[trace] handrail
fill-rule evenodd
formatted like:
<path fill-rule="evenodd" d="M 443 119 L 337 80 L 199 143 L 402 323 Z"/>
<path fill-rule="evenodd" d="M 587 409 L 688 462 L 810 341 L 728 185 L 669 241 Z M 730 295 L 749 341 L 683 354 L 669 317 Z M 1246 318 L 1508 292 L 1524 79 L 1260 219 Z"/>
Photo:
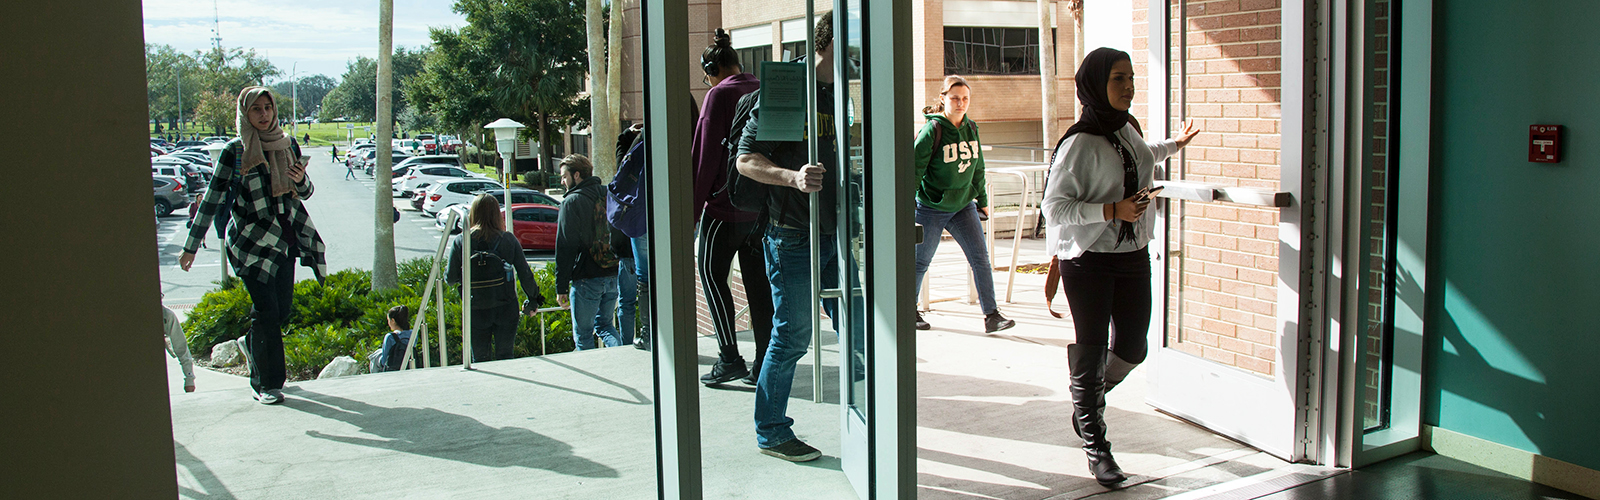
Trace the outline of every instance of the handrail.
<path fill-rule="evenodd" d="M 1166 188 L 1156 196 L 1166 198 L 1205 202 L 1227 202 L 1253 206 L 1272 207 L 1282 208 L 1291 206 L 1293 202 L 1292 193 L 1255 188 L 1229 186 L 1189 181 L 1155 181 L 1154 185 Z"/>
<path fill-rule="evenodd" d="M 450 240 L 447 232 L 445 237 L 440 239 L 429 274 L 413 325 L 413 331 L 417 333 L 411 336 L 401 365 L 402 369 L 414 369 L 413 353 L 419 336 L 426 337 L 424 321 L 428 300 L 436 289 L 440 292 L 436 300 L 436 315 L 439 319 L 440 355 L 440 366 L 445 366 L 447 362 L 446 344 L 444 340 L 445 328 L 443 316 L 443 285 L 440 279 L 441 262 Z M 459 213 L 451 210 L 444 228 L 454 228 Z M 424 368 L 429 367 L 426 350 L 424 352 Z"/>
<path fill-rule="evenodd" d="M 438 319 L 439 353 L 439 366 L 448 366 L 447 345 L 445 341 L 446 323 L 443 315 L 444 307 L 443 298 L 445 285 L 440 272 L 449 240 L 448 234 L 439 242 L 413 325 L 414 334 L 410 338 L 400 369 L 416 369 L 413 353 L 420 337 L 423 344 L 427 344 L 427 331 L 425 321 L 425 314 L 430 297 L 434 299 L 435 315 Z M 546 324 L 543 317 L 544 313 L 569 310 L 568 306 L 553 307 L 536 309 L 533 314 L 539 318 L 540 326 L 541 356 L 547 354 L 547 339 Z M 464 364 L 470 370 L 470 333 L 466 330 L 471 324 L 463 322 Z M 453 228 L 460 212 L 451 211 L 444 226 L 446 228 Z M 470 313 L 470 297 L 463 297 L 463 305 L 464 317 Z M 429 353 L 425 347 L 423 351 L 423 368 L 430 367 Z M 463 262 L 464 272 L 470 273 L 470 265 L 464 258 Z M 463 277 L 463 281 L 471 279 L 468 275 Z M 463 243 L 470 244 L 470 240 Z"/>

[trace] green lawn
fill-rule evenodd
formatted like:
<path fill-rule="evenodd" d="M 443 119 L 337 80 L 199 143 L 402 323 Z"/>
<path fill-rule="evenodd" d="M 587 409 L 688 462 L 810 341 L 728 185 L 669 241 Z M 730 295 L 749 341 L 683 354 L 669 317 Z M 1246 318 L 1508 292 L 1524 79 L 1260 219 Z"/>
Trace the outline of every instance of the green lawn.
<path fill-rule="evenodd" d="M 346 145 L 349 132 L 347 126 L 355 126 L 354 137 L 368 137 L 368 131 L 360 128 L 373 125 L 369 122 L 346 122 L 344 123 L 330 123 L 300 124 L 295 126 L 294 132 L 297 139 L 303 139 L 306 134 L 310 134 L 312 140 L 305 145 L 312 146 L 325 146 L 336 143 L 342 146 Z M 202 137 L 210 136 L 210 130 L 193 123 L 185 123 L 183 127 L 185 134 L 195 133 Z M 152 138 L 157 136 L 152 123 L 149 128 Z M 289 127 L 285 127 L 285 132 L 289 131 Z"/>

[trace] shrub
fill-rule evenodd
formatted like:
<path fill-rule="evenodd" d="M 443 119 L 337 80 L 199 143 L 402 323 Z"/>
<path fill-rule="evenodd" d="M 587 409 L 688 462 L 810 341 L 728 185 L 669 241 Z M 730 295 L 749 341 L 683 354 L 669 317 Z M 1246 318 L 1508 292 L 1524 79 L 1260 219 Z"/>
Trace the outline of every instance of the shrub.
<path fill-rule="evenodd" d="M 365 366 L 366 356 L 381 347 L 382 338 L 388 331 L 386 311 L 397 305 L 406 305 L 413 313 L 413 326 L 421 306 L 422 292 L 433 264 L 431 258 L 420 258 L 399 263 L 399 288 L 380 292 L 371 291 L 371 271 L 345 270 L 329 274 L 322 284 L 310 279 L 294 284 L 293 299 L 294 309 L 283 329 L 287 373 L 292 381 L 314 378 L 319 370 L 337 356 L 350 356 Z M 211 347 L 221 342 L 243 336 L 249 327 L 251 304 L 248 294 L 238 278 L 230 278 L 205 295 L 184 324 L 190 347 L 200 357 L 208 357 Z M 462 360 L 460 294 L 456 287 L 446 285 L 444 293 L 445 344 L 450 364 L 460 364 Z M 546 354 L 573 351 L 571 315 L 565 311 L 544 314 Z M 518 357 L 540 354 L 539 318 L 522 317 L 513 350 Z M 418 337 L 418 367 L 422 349 L 438 353 L 438 313 L 431 305 L 422 315 L 429 338 L 425 346 Z M 534 271 L 536 282 L 545 296 L 542 307 L 555 307 L 553 263 Z M 518 288 L 518 301 L 527 299 Z"/>

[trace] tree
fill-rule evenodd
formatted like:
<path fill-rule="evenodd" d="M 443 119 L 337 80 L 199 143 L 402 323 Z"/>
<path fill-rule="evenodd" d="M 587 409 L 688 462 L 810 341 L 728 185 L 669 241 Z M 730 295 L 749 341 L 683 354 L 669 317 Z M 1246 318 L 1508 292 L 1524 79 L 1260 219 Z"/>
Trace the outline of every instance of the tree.
<path fill-rule="evenodd" d="M 226 49 L 214 49 L 204 55 L 196 51 L 196 57 L 200 60 L 203 71 L 202 82 L 205 88 L 219 92 L 236 95 L 247 86 L 264 86 L 267 79 L 279 76 L 283 73 L 267 60 L 258 56 L 254 49 L 228 48 Z"/>
<path fill-rule="evenodd" d="M 376 116 L 377 100 L 376 86 L 378 70 L 376 58 L 359 57 L 347 64 L 347 69 L 337 86 L 333 87 L 321 100 L 323 111 L 321 115 L 328 118 L 347 116 L 359 121 L 374 121 Z M 421 71 L 430 48 L 426 47 L 409 51 L 402 47 L 394 50 L 392 54 L 394 82 L 392 98 L 396 109 L 405 107 L 407 102 L 401 90 L 403 83 Z"/>
<path fill-rule="evenodd" d="M 207 90 L 199 95 L 193 113 L 194 120 L 203 127 L 209 127 L 215 135 L 226 135 L 235 123 L 236 114 L 235 95 L 213 90 Z"/>
<path fill-rule="evenodd" d="M 549 126 L 579 122 L 587 113 L 588 102 L 578 98 L 587 69 L 585 65 L 586 49 L 578 0 L 457 0 L 453 10 L 466 16 L 469 24 L 459 30 L 431 29 L 434 51 L 408 90 L 422 111 L 437 113 L 451 128 L 481 133 L 481 126 L 494 118 L 509 117 L 529 125 L 541 144 L 549 144 Z M 551 164 L 548 147 L 541 147 L 539 164 L 548 169 Z"/>
<path fill-rule="evenodd" d="M 398 126 L 398 130 L 412 132 L 426 132 L 434 130 L 438 128 L 437 122 L 434 116 L 419 111 L 414 107 L 409 106 L 396 113 L 396 119 Z"/>
<path fill-rule="evenodd" d="M 600 146 L 610 143 L 619 133 L 621 102 L 620 94 L 621 82 L 621 42 L 622 11 L 614 1 L 610 3 L 608 20 L 602 0 L 586 0 L 586 28 L 591 85 L 591 141 L 596 145 L 591 152 L 596 175 L 607 178 L 615 171 L 617 158 L 612 148 Z"/>
<path fill-rule="evenodd" d="M 152 121 L 174 124 L 181 119 L 193 119 L 191 111 L 199 102 L 199 96 L 202 89 L 200 65 L 193 55 L 181 52 L 168 45 L 146 44 L 145 49 L 149 114 Z"/>

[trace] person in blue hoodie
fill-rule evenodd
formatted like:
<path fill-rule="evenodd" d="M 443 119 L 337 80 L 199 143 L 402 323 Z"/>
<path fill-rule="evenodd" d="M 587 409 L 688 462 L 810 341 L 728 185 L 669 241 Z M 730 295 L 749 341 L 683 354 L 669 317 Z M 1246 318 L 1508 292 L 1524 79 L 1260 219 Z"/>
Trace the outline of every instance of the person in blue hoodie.
<path fill-rule="evenodd" d="M 989 211 L 985 180 L 985 167 L 977 123 L 966 116 L 971 102 L 971 88 L 961 76 L 952 75 L 945 77 L 938 104 L 923 109 L 927 121 L 916 139 L 914 149 L 918 180 L 915 221 L 923 227 L 923 242 L 916 246 L 915 255 L 918 293 L 944 232 L 948 230 L 966 256 L 985 318 L 985 331 L 992 333 L 1013 327 L 1016 323 L 1000 314 L 995 297 L 993 276 L 980 214 L 986 219 Z M 918 310 L 916 324 L 917 330 L 927 330 L 932 327 Z"/>

